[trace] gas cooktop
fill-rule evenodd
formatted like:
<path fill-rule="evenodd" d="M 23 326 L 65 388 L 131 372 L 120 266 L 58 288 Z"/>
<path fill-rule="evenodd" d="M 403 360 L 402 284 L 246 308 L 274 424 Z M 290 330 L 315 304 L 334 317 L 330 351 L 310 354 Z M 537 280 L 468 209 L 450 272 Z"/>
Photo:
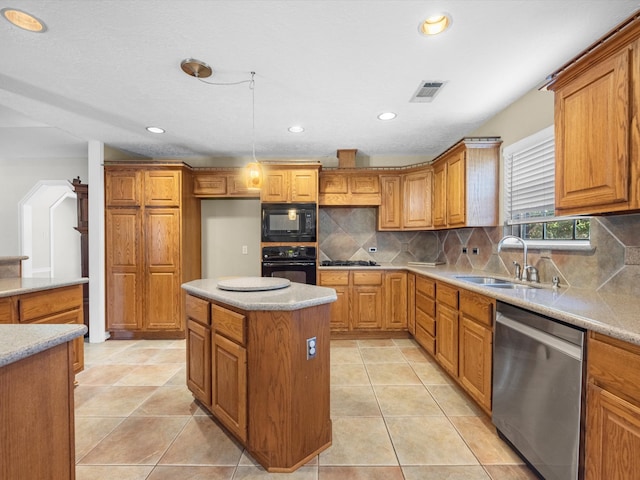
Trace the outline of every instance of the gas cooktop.
<path fill-rule="evenodd" d="M 326 260 L 321 262 L 321 266 L 378 266 L 379 264 L 374 261 L 354 260 Z"/>

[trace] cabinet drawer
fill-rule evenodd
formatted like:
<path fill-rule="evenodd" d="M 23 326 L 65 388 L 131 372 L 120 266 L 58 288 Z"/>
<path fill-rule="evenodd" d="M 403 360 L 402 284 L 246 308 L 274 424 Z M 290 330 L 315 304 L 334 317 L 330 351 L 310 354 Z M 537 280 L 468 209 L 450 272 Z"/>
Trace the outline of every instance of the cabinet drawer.
<path fill-rule="evenodd" d="M 635 404 L 640 407 L 640 346 L 631 344 L 599 334 L 592 333 L 588 340 L 588 373 L 589 381 Z"/>
<path fill-rule="evenodd" d="M 382 285 L 382 272 L 363 272 L 357 271 L 353 273 L 353 285 Z"/>
<path fill-rule="evenodd" d="M 416 324 L 416 331 L 415 338 L 418 343 L 428 352 L 432 355 L 435 355 L 435 337 L 427 332 L 421 327 Z"/>
<path fill-rule="evenodd" d="M 416 306 L 417 310 L 419 310 L 432 317 L 435 317 L 435 302 L 434 300 L 423 295 L 419 293 L 416 293 Z"/>
<path fill-rule="evenodd" d="M 442 303 L 447 305 L 457 310 L 458 308 L 458 290 L 454 287 L 442 283 L 438 283 L 436 291 L 436 298 L 438 303 Z"/>
<path fill-rule="evenodd" d="M 13 323 L 13 307 L 12 302 L 10 297 L 0 299 L 0 324 L 4 324 Z"/>
<path fill-rule="evenodd" d="M 344 175 L 320 175 L 319 182 L 319 193 L 331 193 L 346 194 L 348 190 L 347 187 L 347 177 Z"/>
<path fill-rule="evenodd" d="M 214 304 L 211 304 L 211 317 L 213 326 L 215 331 L 236 342 L 244 346 L 246 341 L 245 330 L 245 316 Z"/>
<path fill-rule="evenodd" d="M 18 297 L 19 307 L 19 322 L 30 322 L 37 319 L 76 308 L 81 308 L 83 303 L 82 294 L 82 285 L 60 288 L 29 294 L 22 295 Z"/>
<path fill-rule="evenodd" d="M 464 315 L 490 327 L 493 325 L 494 310 L 495 300 L 475 293 L 464 290 L 460 290 L 460 310 Z"/>
<path fill-rule="evenodd" d="M 349 283 L 349 271 L 319 271 L 319 285 L 326 285 L 347 286 Z"/>
<path fill-rule="evenodd" d="M 210 316 L 209 302 L 191 295 L 186 295 L 186 315 L 192 319 L 197 321 L 205 325 L 211 325 Z"/>
<path fill-rule="evenodd" d="M 416 279 L 416 291 L 430 298 L 435 299 L 436 295 L 436 281 L 423 277 L 417 276 Z"/>
<path fill-rule="evenodd" d="M 416 310 L 416 326 L 419 326 L 428 333 L 435 336 L 436 332 L 436 323 L 434 318 L 426 314 L 419 310 Z"/>

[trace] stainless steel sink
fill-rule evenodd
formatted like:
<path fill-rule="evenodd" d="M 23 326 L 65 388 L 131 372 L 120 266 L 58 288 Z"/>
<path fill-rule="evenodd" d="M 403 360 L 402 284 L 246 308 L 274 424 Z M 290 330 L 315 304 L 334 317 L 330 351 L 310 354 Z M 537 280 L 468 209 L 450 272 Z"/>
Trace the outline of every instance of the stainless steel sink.
<path fill-rule="evenodd" d="M 472 283 L 494 288 L 509 289 L 526 289 L 537 288 L 530 285 L 512 282 L 513 281 L 493 277 L 479 276 L 457 276 L 456 278 L 460 280 Z"/>
<path fill-rule="evenodd" d="M 456 278 L 460 280 L 466 281 L 472 283 L 486 285 L 497 285 L 514 284 L 510 281 L 493 277 L 481 276 L 457 276 Z"/>

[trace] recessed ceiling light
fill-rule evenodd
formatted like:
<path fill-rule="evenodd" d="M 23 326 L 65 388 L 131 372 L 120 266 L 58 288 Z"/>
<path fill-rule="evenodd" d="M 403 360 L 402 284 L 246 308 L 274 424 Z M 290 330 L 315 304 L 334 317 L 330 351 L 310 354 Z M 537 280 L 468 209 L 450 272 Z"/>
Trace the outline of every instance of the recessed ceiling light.
<path fill-rule="evenodd" d="M 301 126 L 292 126 L 288 128 L 288 131 L 292 133 L 300 133 L 304 132 L 304 128 Z"/>
<path fill-rule="evenodd" d="M 381 120 L 391 120 L 395 118 L 396 118 L 397 115 L 395 113 L 391 112 L 385 112 L 378 115 L 377 118 Z"/>
<path fill-rule="evenodd" d="M 165 133 L 165 130 L 159 127 L 149 126 L 145 129 L 151 133 L 160 134 Z"/>
<path fill-rule="evenodd" d="M 0 11 L 5 19 L 14 25 L 25 30 L 37 33 L 41 33 L 47 30 L 44 22 L 43 22 L 27 12 L 12 8 L 4 8 Z"/>
<path fill-rule="evenodd" d="M 423 35 L 428 36 L 432 36 L 441 33 L 451 26 L 452 21 L 450 15 L 442 13 L 430 16 L 419 24 L 419 32 Z"/>

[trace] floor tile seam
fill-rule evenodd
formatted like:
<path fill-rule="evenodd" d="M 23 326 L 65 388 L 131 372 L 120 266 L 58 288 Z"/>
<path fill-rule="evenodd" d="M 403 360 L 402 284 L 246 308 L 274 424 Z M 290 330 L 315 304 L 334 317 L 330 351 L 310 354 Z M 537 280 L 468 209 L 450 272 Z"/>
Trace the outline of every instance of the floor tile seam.
<path fill-rule="evenodd" d="M 476 459 L 479 465 L 484 466 L 485 465 L 478 456 L 465 437 L 453 421 L 449 420 L 455 430 L 469 450 Z M 473 416 L 467 415 L 460 415 L 455 417 L 459 417 L 478 418 Z M 502 465 L 501 463 L 496 465 Z M 492 477 L 489 475 L 490 479 Z"/>
<path fill-rule="evenodd" d="M 77 465 L 92 451 L 108 436 L 129 417 L 119 417 L 122 419 L 115 425 L 114 425 L 112 429 L 103 436 L 93 447 L 89 449 L 79 458 L 75 460 L 75 464 Z M 117 417 L 85 417 L 88 418 L 119 418 Z"/>
<path fill-rule="evenodd" d="M 192 414 L 184 423 L 182 427 L 168 444 L 166 448 L 162 454 L 158 458 L 155 465 L 160 465 L 162 460 L 174 444 L 179 437 L 184 431 L 187 427 L 191 421 L 194 421 L 194 417 Z M 241 453 L 240 459 L 242 455 Z"/>
<path fill-rule="evenodd" d="M 428 387 L 428 383 L 427 385 L 420 377 L 417 372 L 413 367 L 413 365 L 409 364 L 412 369 L 412 370 L 416 376 L 420 379 L 421 383 L 425 388 L 425 389 L 431 398 L 438 407 L 442 413 L 445 417 L 448 417 L 447 413 Z"/>

